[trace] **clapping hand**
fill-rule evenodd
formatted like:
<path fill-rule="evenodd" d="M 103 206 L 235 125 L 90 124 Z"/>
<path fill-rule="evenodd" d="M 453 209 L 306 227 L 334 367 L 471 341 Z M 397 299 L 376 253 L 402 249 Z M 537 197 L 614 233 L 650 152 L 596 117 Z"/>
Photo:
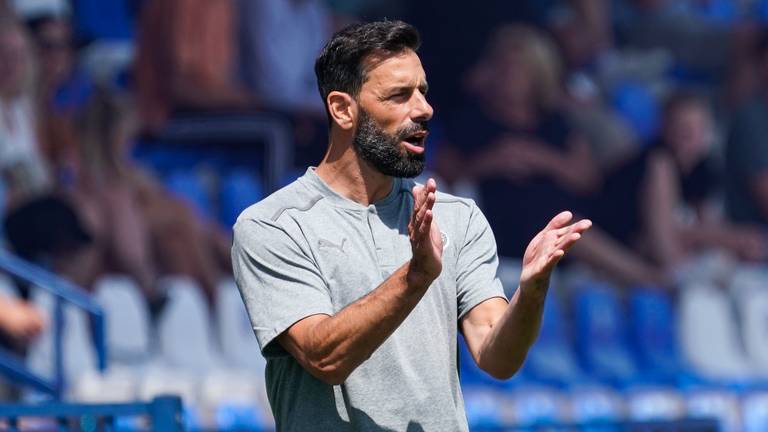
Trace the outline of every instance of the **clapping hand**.
<path fill-rule="evenodd" d="M 442 251 L 443 245 L 440 230 L 434 221 L 433 208 L 436 198 L 436 181 L 430 178 L 425 185 L 413 187 L 414 206 L 412 215 L 408 227 L 413 256 L 410 269 L 424 281 L 432 282 L 442 271 Z"/>
<path fill-rule="evenodd" d="M 520 285 L 521 290 L 538 295 L 545 295 L 553 269 L 571 247 L 580 239 L 582 234 L 592 226 L 591 220 L 585 219 L 569 224 L 573 217 L 571 212 L 565 211 L 560 213 L 551 220 L 544 229 L 535 236 L 529 244 L 524 254 Z"/>

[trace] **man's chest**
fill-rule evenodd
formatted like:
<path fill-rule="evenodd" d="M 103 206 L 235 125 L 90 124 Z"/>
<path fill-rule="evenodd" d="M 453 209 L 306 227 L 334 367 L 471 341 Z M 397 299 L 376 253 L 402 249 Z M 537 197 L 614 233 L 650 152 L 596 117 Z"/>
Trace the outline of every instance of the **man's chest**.
<path fill-rule="evenodd" d="M 400 267 L 413 257 L 408 233 L 409 211 L 401 213 L 389 212 L 381 214 L 373 208 L 363 213 L 335 215 L 333 227 L 326 223 L 315 223 L 303 224 L 303 234 L 310 247 L 319 271 L 327 284 L 334 308 L 338 310 L 366 295 L 380 285 Z M 440 286 L 440 296 L 455 297 L 456 289 L 450 265 L 444 266 L 444 271 L 440 278 L 433 283 L 433 287 Z M 454 262 L 453 254 L 446 247 L 443 259 L 444 263 Z"/>

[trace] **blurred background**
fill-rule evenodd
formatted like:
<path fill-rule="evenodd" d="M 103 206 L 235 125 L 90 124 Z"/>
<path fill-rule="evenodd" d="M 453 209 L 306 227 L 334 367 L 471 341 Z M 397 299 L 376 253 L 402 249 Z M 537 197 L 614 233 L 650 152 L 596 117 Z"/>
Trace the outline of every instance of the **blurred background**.
<path fill-rule="evenodd" d="M 768 431 L 768 9 L 766 0 L 487 0 L 477 3 L 447 0 L 0 0 L 0 206 L 3 250 L 0 254 L 0 391 L 3 400 L 40 410 L 26 420 L 0 408 L 0 429 L 46 430 L 52 423 L 51 399 L 81 404 L 146 401 L 163 394 L 179 395 L 186 430 L 272 430 L 273 423 L 264 388 L 264 365 L 230 270 L 231 227 L 239 212 L 320 162 L 327 143 L 326 119 L 313 72 L 314 59 L 330 34 L 350 23 L 385 18 L 402 19 L 418 27 L 423 39 L 420 55 L 430 84 L 429 99 L 435 109 L 428 146 L 427 176 L 434 176 L 441 190 L 476 199 L 495 231 L 506 293 L 515 291 L 524 246 L 551 216 L 567 208 L 596 224 L 558 269 L 548 297 L 542 332 L 522 371 L 509 382 L 497 382 L 476 368 L 464 347 L 459 354 L 467 413 L 472 430 L 618 431 L 623 430 Z M 100 421 L 75 415 L 73 430 L 157 430 L 144 417 L 113 412 Z"/>

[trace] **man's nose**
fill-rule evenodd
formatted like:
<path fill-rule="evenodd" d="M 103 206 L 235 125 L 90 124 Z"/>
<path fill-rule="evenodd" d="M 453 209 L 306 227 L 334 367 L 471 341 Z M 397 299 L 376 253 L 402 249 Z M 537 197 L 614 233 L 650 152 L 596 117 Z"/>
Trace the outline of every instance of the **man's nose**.
<path fill-rule="evenodd" d="M 415 98 L 415 104 L 413 108 L 411 117 L 412 121 L 417 122 L 429 121 L 432 117 L 434 112 L 432 107 L 426 99 L 425 95 L 417 92 Z"/>

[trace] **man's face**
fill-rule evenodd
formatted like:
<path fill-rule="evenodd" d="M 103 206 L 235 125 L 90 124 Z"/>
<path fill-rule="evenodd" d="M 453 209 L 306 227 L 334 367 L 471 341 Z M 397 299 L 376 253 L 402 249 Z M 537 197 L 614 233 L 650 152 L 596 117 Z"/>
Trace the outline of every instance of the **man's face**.
<path fill-rule="evenodd" d="M 426 137 L 428 133 L 427 121 L 432 118 L 433 110 L 425 98 L 427 87 L 425 74 L 418 57 L 412 50 L 397 55 L 383 58 L 370 57 L 367 62 L 367 79 L 358 95 L 359 111 L 353 145 L 358 155 L 382 174 L 397 177 L 414 177 L 420 174 L 424 167 Z"/>

